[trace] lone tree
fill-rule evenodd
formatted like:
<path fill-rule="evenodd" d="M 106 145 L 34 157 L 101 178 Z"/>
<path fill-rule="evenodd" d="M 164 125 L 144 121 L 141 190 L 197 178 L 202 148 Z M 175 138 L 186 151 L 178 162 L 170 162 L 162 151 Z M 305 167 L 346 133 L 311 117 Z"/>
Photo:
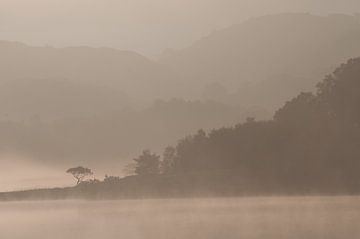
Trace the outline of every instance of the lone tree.
<path fill-rule="evenodd" d="M 148 150 L 144 150 L 141 155 L 137 158 L 132 159 L 135 161 L 134 168 L 134 170 L 135 174 L 140 175 L 150 175 L 159 174 L 160 172 L 160 156 L 157 155 L 152 153 Z"/>
<path fill-rule="evenodd" d="M 86 168 L 79 166 L 79 167 L 67 169 L 66 173 L 72 174 L 75 179 L 77 180 L 77 184 L 75 185 L 79 185 L 82 182 L 85 177 L 93 175 L 93 173 L 90 168 Z"/>

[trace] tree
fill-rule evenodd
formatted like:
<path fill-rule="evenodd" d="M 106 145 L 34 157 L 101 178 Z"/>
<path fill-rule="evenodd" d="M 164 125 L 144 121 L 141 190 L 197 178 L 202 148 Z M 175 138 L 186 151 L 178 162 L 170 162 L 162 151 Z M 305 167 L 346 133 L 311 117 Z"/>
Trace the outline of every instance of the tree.
<path fill-rule="evenodd" d="M 131 162 L 131 163 L 128 164 L 124 166 L 123 170 L 122 170 L 124 174 L 124 175 L 129 176 L 134 175 L 135 173 L 136 163 Z"/>
<path fill-rule="evenodd" d="M 73 176 L 77 181 L 77 185 L 78 185 L 83 181 L 85 177 L 93 175 L 93 173 L 90 168 L 85 168 L 80 166 L 78 167 L 69 169 L 65 172 L 73 175 Z"/>
<path fill-rule="evenodd" d="M 353 125 L 360 126 L 360 82 L 359 78 L 360 72 L 360 57 L 355 59 L 350 59 L 346 64 L 342 64 L 340 67 L 335 70 L 333 74 L 329 75 L 321 82 L 317 86 L 318 91 L 317 94 L 319 99 L 326 104 L 328 108 L 328 112 L 335 118 L 340 121 L 343 121 L 344 123 Z"/>
<path fill-rule="evenodd" d="M 160 156 L 157 155 L 150 152 L 150 150 L 144 150 L 141 155 L 137 158 L 134 158 L 135 163 L 134 167 L 135 167 L 134 173 L 138 175 L 148 175 L 159 174 L 160 172 Z"/>
<path fill-rule="evenodd" d="M 167 174 L 171 173 L 174 169 L 174 167 L 176 156 L 176 149 L 173 147 L 168 146 L 164 151 L 163 155 L 163 159 L 161 163 L 161 171 L 163 174 Z"/>

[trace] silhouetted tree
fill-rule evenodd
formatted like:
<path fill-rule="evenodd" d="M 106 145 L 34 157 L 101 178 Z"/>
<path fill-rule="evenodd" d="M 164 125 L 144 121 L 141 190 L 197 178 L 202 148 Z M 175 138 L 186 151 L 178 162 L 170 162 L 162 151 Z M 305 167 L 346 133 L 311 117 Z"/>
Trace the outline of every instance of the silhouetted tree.
<path fill-rule="evenodd" d="M 160 156 L 157 155 L 150 152 L 150 150 L 144 150 L 141 155 L 137 158 L 134 158 L 135 164 L 134 166 L 135 168 L 134 172 L 138 175 L 148 175 L 159 174 L 160 172 Z"/>
<path fill-rule="evenodd" d="M 168 174 L 173 172 L 175 162 L 176 158 L 176 150 L 174 147 L 170 147 L 170 146 L 166 148 L 165 149 L 163 154 L 163 158 L 161 164 L 161 172 L 164 174 Z"/>
<path fill-rule="evenodd" d="M 86 168 L 79 166 L 80 167 L 71 168 L 66 171 L 66 173 L 72 174 L 73 176 L 77 181 L 77 185 L 81 183 L 85 177 L 92 175 L 93 175 L 93 173 L 90 168 Z"/>
<path fill-rule="evenodd" d="M 121 181 L 121 178 L 117 176 L 111 176 L 105 175 L 103 182 L 109 184 L 113 184 Z"/>

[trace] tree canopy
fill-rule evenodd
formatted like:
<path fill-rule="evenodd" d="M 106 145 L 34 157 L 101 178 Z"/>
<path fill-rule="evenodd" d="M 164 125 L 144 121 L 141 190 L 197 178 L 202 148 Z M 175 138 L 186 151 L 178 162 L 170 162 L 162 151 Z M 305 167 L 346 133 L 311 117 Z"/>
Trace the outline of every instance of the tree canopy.
<path fill-rule="evenodd" d="M 149 150 L 144 150 L 140 156 L 136 158 L 132 159 L 136 162 L 134 166 L 135 168 L 134 172 L 138 175 L 147 175 L 158 174 L 160 171 L 160 156 L 157 155 L 150 152 L 152 151 Z"/>
<path fill-rule="evenodd" d="M 308 185 L 322 188 L 345 184 L 353 189 L 360 179 L 360 58 L 352 59 L 342 65 L 317 85 L 317 93 L 304 92 L 284 104 L 275 114 L 273 120 L 263 121 L 249 120 L 233 127 L 217 129 L 207 133 L 201 130 L 194 134 L 181 139 L 175 147 L 165 149 L 162 165 L 165 172 L 179 174 L 209 172 L 226 172 L 234 175 L 241 174 L 245 178 L 253 178 L 286 184 L 291 182 L 291 186 L 304 187 Z"/>
<path fill-rule="evenodd" d="M 71 168 L 66 171 L 66 173 L 73 175 L 73 176 L 77 181 L 77 185 L 78 185 L 83 181 L 85 177 L 93 175 L 93 171 L 92 173 L 91 169 L 82 167 L 83 166 L 78 166 L 80 167 Z"/>

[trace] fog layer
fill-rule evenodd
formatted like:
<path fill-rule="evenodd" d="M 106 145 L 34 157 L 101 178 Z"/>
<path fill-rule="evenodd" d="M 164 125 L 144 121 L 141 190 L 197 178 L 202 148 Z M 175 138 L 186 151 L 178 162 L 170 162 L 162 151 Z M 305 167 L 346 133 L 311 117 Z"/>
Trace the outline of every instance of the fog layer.
<path fill-rule="evenodd" d="M 194 41 L 214 30 L 238 23 L 250 17 L 283 12 L 306 12 L 327 14 L 332 13 L 352 13 L 360 11 L 360 3 L 356 0 L 274 0 L 175 0 L 171 1 L 163 0 L 148 1 L 144 0 L 131 1 L 123 0 L 119 1 L 113 0 L 82 0 L 78 1 L 64 0 L 2 0 L 0 4 L 0 39 L 16 40 L 38 45 L 71 46 L 75 45 L 108 46 L 121 49 L 134 50 L 144 54 L 153 56 L 160 55 L 165 48 L 180 48 L 188 46 Z"/>
<path fill-rule="evenodd" d="M 175 200 L 139 200 L 111 202 L 71 202 L 11 203 L 1 203 L 0 208 L 1 212 L 0 219 L 0 235 L 2 239 L 45 239 L 49 238 L 60 239 L 69 237 L 93 239 L 103 238 L 108 239 L 116 238 L 141 239 L 166 239 L 170 238 L 179 239 L 187 238 L 192 239 L 216 239 L 220 238 L 235 239 L 241 238 L 252 239 L 304 238 L 308 239 L 329 238 L 335 239 L 342 238 L 349 238 L 360 233 L 357 223 L 359 219 L 359 198 L 344 198 L 340 197 L 328 198 L 303 198 L 299 197 L 287 198 L 274 198 L 215 199 Z"/>
<path fill-rule="evenodd" d="M 66 48 L 34 47 L 18 42 L 0 41 L 0 104 L 2 111 L 0 115 L 0 152 L 17 155 L 50 165 L 60 165 L 62 169 L 73 165 L 84 164 L 102 171 L 110 170 L 119 176 L 125 163 L 144 149 L 160 150 L 168 145 L 174 145 L 177 140 L 201 128 L 209 130 L 242 122 L 248 117 L 260 119 L 269 119 L 277 108 L 302 91 L 313 91 L 318 80 L 347 59 L 360 55 L 360 23 L 358 16 L 342 15 L 317 16 L 308 14 L 280 14 L 254 18 L 245 22 L 213 33 L 182 50 L 165 52 L 160 61 L 151 60 L 134 51 L 121 51 L 109 48 L 71 47 Z"/>

